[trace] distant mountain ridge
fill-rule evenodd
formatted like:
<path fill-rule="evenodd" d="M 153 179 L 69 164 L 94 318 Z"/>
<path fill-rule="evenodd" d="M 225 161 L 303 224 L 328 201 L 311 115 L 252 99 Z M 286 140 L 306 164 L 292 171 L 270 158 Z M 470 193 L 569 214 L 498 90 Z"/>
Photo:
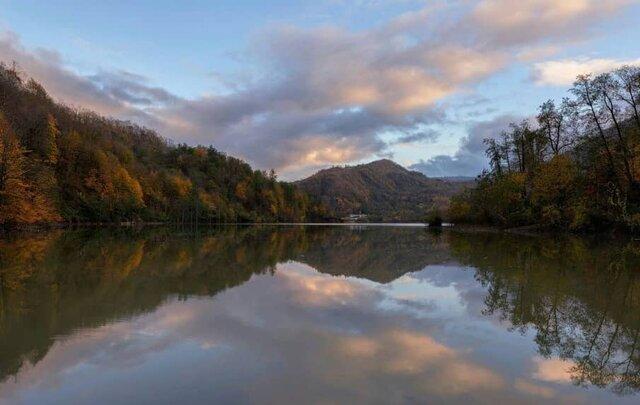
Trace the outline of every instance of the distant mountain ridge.
<path fill-rule="evenodd" d="M 469 182 L 451 181 L 429 178 L 419 172 L 409 170 L 387 158 L 369 163 L 355 166 L 337 167 L 322 170 L 305 179 L 295 182 L 296 185 L 340 216 L 358 213 L 367 214 L 371 220 L 394 221 L 413 221 L 423 219 L 427 211 L 434 206 L 446 205 L 446 200 L 470 184 Z"/>
<path fill-rule="evenodd" d="M 472 176 L 440 176 L 438 177 L 432 177 L 433 179 L 437 179 L 445 181 L 454 182 L 466 182 L 468 183 L 476 181 L 476 177 Z"/>

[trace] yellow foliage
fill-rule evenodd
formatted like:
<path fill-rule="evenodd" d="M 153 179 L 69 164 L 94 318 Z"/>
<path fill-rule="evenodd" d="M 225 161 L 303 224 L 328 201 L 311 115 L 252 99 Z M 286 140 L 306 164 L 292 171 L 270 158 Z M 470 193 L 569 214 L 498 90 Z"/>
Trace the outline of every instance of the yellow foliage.
<path fill-rule="evenodd" d="M 186 197 L 189 193 L 191 191 L 192 185 L 191 181 L 189 179 L 176 174 L 173 174 L 168 176 L 167 180 L 170 190 L 172 194 L 182 198 Z"/>
<path fill-rule="evenodd" d="M 2 252 L 2 265 L 0 272 L 4 285 L 10 289 L 17 289 L 23 286 L 23 282 L 44 266 L 42 265 L 51 247 L 61 234 L 60 232 L 49 232 L 45 234 L 30 235 L 29 238 L 19 238 L 14 240 L 0 239 L 0 252 Z"/>
<path fill-rule="evenodd" d="M 114 185 L 117 193 L 115 197 L 126 198 L 131 198 L 135 205 L 143 205 L 143 193 L 142 188 L 137 180 L 130 176 L 129 172 L 124 167 L 119 167 L 115 169 L 114 178 Z"/>
<path fill-rule="evenodd" d="M 132 271 L 140 267 L 145 253 L 145 244 L 143 240 L 139 240 L 134 245 L 134 249 L 131 255 L 128 257 L 125 256 L 125 259 L 121 266 L 116 266 L 114 269 L 115 275 L 117 279 L 122 280 L 126 279 Z"/>
<path fill-rule="evenodd" d="M 102 200 L 112 207 L 118 206 L 135 207 L 139 207 L 143 206 L 143 192 L 140 183 L 134 178 L 130 174 L 119 162 L 113 155 L 107 155 L 104 151 L 94 151 L 92 158 L 96 164 L 94 168 L 90 170 L 84 180 L 85 186 L 91 190 L 95 191 Z"/>
<path fill-rule="evenodd" d="M 4 118 L 0 114 L 0 224 L 13 223 L 30 223 L 60 221 L 60 217 L 51 203 L 26 176 L 26 162 L 24 149 Z"/>
<path fill-rule="evenodd" d="M 544 204 L 554 203 L 566 197 L 566 194 L 572 189 L 576 175 L 576 169 L 574 164 L 569 157 L 562 155 L 558 155 L 548 162 L 541 165 L 533 180 L 532 198 L 535 203 Z"/>
<path fill-rule="evenodd" d="M 213 211 L 217 210 L 219 205 L 220 205 L 220 198 L 219 196 L 210 194 L 203 191 L 199 191 L 198 194 L 199 199 L 202 204 L 208 209 L 212 211 Z"/>
<path fill-rule="evenodd" d="M 238 183 L 235 189 L 235 194 L 237 198 L 243 201 L 247 200 L 247 186 L 246 182 L 243 181 Z"/>
<path fill-rule="evenodd" d="M 58 129 L 56 120 L 52 114 L 48 114 L 46 120 L 46 127 L 44 136 L 42 138 L 42 151 L 45 155 L 46 159 L 49 163 L 53 164 L 57 163 L 59 153 L 57 145 L 57 140 L 61 132 Z"/>
<path fill-rule="evenodd" d="M 207 156 L 207 149 L 201 146 L 199 146 L 194 149 L 194 155 L 199 158 L 206 158 Z"/>
<path fill-rule="evenodd" d="M 463 221 L 470 216 L 471 210 L 471 205 L 468 201 L 453 199 L 450 203 L 448 211 L 448 216 L 451 221 L 455 222 L 459 221 Z"/>

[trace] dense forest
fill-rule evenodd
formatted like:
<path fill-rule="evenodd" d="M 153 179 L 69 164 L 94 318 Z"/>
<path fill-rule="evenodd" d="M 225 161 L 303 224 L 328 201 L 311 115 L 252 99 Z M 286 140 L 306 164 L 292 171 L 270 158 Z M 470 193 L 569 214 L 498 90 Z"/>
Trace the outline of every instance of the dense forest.
<path fill-rule="evenodd" d="M 609 73 L 578 76 L 570 91 L 570 96 L 557 103 L 550 99 L 540 106 L 535 119 L 512 124 L 498 136 L 484 140 L 491 169 L 479 175 L 477 187 L 453 198 L 449 210 L 450 219 L 456 223 L 466 222 L 510 227 L 534 225 L 580 231 L 617 227 L 636 230 L 640 228 L 640 68 L 626 66 Z"/>
<path fill-rule="evenodd" d="M 76 110 L 53 101 L 42 86 L 32 79 L 27 79 L 14 67 L 0 66 L 0 226 L 35 223 L 152 221 L 173 222 L 245 222 L 300 221 L 325 218 L 326 213 L 320 206 L 311 202 L 306 194 L 293 185 L 278 181 L 274 172 L 255 171 L 243 161 L 227 156 L 211 147 L 174 145 L 151 130 L 130 123 L 102 117 L 94 113 Z"/>

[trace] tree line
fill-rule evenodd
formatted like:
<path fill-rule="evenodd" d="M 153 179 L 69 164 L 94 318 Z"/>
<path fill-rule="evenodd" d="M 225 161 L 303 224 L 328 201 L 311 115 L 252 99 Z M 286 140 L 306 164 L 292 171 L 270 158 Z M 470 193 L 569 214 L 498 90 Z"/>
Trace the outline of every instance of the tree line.
<path fill-rule="evenodd" d="M 534 225 L 574 230 L 593 230 L 611 227 L 622 227 L 628 229 L 640 230 L 640 163 L 639 159 L 640 137 L 640 67 L 624 66 L 611 72 L 578 76 L 569 91 L 570 95 L 559 102 L 549 100 L 540 105 L 535 118 L 512 124 L 496 136 L 484 140 L 490 165 L 477 179 L 477 186 L 453 198 L 448 211 L 451 221 L 495 225 L 508 227 Z"/>
<path fill-rule="evenodd" d="M 240 222 L 303 221 L 326 218 L 327 212 L 295 186 L 277 180 L 276 173 L 253 170 L 247 163 L 224 154 L 211 147 L 175 145 L 149 129 L 127 122 L 106 118 L 92 112 L 74 109 L 54 102 L 42 86 L 32 79 L 25 79 L 15 66 L 0 65 L 0 226 L 60 222 L 111 222 L 134 221 L 191 222 Z"/>

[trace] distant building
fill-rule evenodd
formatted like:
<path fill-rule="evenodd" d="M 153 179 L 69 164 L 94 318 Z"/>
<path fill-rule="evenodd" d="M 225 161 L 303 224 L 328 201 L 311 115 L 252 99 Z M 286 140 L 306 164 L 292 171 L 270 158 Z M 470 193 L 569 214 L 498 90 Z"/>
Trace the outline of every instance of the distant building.
<path fill-rule="evenodd" d="M 366 220 L 367 216 L 366 214 L 351 214 L 348 216 L 343 218 L 344 221 L 349 222 L 359 222 L 364 221 Z"/>

